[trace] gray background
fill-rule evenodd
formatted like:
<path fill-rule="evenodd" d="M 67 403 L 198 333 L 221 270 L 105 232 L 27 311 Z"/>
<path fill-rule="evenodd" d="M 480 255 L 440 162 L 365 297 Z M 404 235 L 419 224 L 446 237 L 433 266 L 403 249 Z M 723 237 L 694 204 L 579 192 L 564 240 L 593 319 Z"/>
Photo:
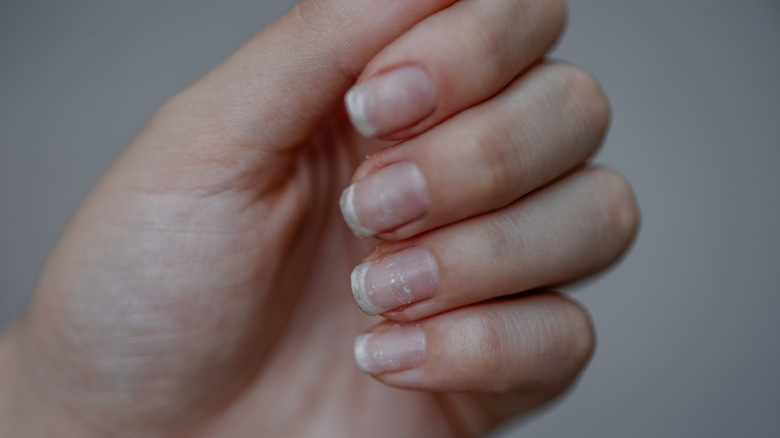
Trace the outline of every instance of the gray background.
<path fill-rule="evenodd" d="M 778 436 L 780 404 L 780 231 L 780 174 L 777 170 L 780 154 L 780 0 L 572 0 L 570 27 L 555 55 L 574 61 L 597 75 L 614 103 L 613 129 L 598 160 L 619 169 L 633 183 L 644 214 L 643 230 L 633 249 L 616 271 L 578 287 L 575 295 L 592 311 L 599 335 L 598 353 L 579 384 L 562 402 L 506 433 L 511 436 L 558 437 L 743 437 Z M 245 40 L 291 6 L 292 1 L 109 1 L 0 0 L 0 325 L 7 325 L 23 308 L 50 247 L 89 188 L 160 103 L 205 72 Z"/>

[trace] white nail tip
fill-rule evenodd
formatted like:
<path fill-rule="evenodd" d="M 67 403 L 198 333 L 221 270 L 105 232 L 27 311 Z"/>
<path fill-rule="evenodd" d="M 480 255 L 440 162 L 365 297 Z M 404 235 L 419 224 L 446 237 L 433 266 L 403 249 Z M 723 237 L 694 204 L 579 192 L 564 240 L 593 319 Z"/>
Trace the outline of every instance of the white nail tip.
<path fill-rule="evenodd" d="M 366 346 L 368 339 L 373 335 L 369 334 L 363 334 L 356 337 L 354 345 L 354 353 L 355 361 L 358 367 L 363 373 L 370 374 L 376 374 L 379 370 L 371 366 L 371 360 L 367 351 Z"/>
<path fill-rule="evenodd" d="M 378 233 L 376 231 L 362 226 L 359 222 L 354 205 L 354 185 L 352 185 L 343 191 L 340 201 L 340 207 L 344 218 L 347 224 L 353 232 L 353 233 L 359 237 L 370 237 Z"/>
<path fill-rule="evenodd" d="M 365 283 L 366 273 L 370 265 L 369 263 L 365 263 L 357 266 L 351 273 L 351 287 L 354 298 L 360 308 L 368 315 L 376 315 L 381 313 L 381 309 L 374 305 L 368 297 L 367 288 Z"/>
<path fill-rule="evenodd" d="M 419 326 L 407 326 L 382 331 L 363 334 L 356 337 L 354 345 L 354 356 L 356 364 L 365 374 L 377 374 L 389 372 L 399 372 L 416 368 L 422 365 L 425 358 L 426 346 L 425 334 Z"/>
<path fill-rule="evenodd" d="M 360 86 L 356 85 L 349 90 L 345 97 L 346 108 L 350 119 L 354 127 L 365 137 L 373 137 L 377 132 L 376 128 L 371 125 L 366 114 L 365 95 L 361 93 Z"/>

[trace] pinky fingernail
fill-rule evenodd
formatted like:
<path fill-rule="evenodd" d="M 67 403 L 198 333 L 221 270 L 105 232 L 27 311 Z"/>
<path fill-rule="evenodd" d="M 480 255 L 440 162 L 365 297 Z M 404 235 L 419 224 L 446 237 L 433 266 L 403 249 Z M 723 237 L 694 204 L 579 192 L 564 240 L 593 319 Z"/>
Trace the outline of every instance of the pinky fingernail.
<path fill-rule="evenodd" d="M 358 366 L 366 374 L 378 374 L 386 372 L 401 371 L 415 368 L 421 365 L 424 359 L 426 346 L 424 330 L 417 326 L 399 326 L 387 330 L 360 335 L 356 339 L 354 348 L 355 360 Z"/>

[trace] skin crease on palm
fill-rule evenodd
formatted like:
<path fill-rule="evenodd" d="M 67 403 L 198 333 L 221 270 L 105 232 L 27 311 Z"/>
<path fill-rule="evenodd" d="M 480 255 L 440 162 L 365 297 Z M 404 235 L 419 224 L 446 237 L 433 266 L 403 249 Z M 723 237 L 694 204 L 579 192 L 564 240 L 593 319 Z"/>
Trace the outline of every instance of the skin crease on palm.
<path fill-rule="evenodd" d="M 559 294 L 529 290 L 574 281 L 605 269 L 625 251 L 637 228 L 637 211 L 628 184 L 609 170 L 584 164 L 598 146 L 608 123 L 607 103 L 593 79 L 573 66 L 542 60 L 564 27 L 565 7 L 558 0 L 312 0 L 302 3 L 255 37 L 204 78 L 172 98 L 159 110 L 84 201 L 47 261 L 28 311 L 4 337 L 0 349 L 0 436 L 110 437 L 435 437 L 480 436 L 506 420 L 546 404 L 570 386 L 589 358 L 594 344 L 590 319 L 580 306 Z M 346 186 L 403 162 L 413 162 L 428 182 L 427 212 L 372 239 L 357 238 L 343 219 L 338 200 Z M 350 271 L 363 260 L 376 261 L 413 247 L 425 247 L 438 262 L 439 288 L 433 298 L 376 316 L 365 315 L 350 293 Z M 420 96 L 434 106 L 417 120 L 367 139 L 354 129 L 343 103 L 347 90 L 403 67 L 421 66 L 435 85 L 435 92 Z M 366 375 L 354 364 L 353 343 L 361 332 L 383 333 L 399 327 L 423 329 L 426 337 L 424 361 L 413 369 Z"/>

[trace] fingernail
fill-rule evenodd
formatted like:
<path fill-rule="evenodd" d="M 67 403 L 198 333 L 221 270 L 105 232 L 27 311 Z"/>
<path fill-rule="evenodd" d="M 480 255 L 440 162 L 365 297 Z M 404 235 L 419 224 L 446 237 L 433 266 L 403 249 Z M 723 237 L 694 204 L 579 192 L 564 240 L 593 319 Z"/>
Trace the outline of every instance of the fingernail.
<path fill-rule="evenodd" d="M 363 311 L 370 315 L 377 315 L 433 296 L 437 288 L 438 280 L 438 268 L 435 259 L 424 247 L 412 247 L 377 261 L 361 264 L 354 269 L 351 276 L 352 291 L 356 301 Z"/>
<path fill-rule="evenodd" d="M 436 90 L 434 84 L 425 72 L 418 67 L 410 66 L 396 69 L 368 80 L 351 88 L 345 96 L 346 105 L 350 119 L 357 130 L 365 136 L 369 137 L 391 133 L 400 129 L 411 126 L 420 121 L 434 111 L 436 102 Z"/>
<path fill-rule="evenodd" d="M 383 168 L 370 175 L 345 189 L 341 197 L 340 204 L 344 219 L 357 236 L 367 237 L 395 228 L 419 217 L 427 212 L 431 202 L 426 180 L 416 165 L 410 162 L 401 162 Z"/>
<path fill-rule="evenodd" d="M 425 347 L 426 343 L 424 331 L 420 327 L 414 326 L 400 326 L 383 331 L 360 335 L 356 339 L 354 347 L 355 360 L 358 366 L 364 373 L 373 374 L 395 371 L 401 371 L 416 368 L 422 364 L 425 356 Z"/>

